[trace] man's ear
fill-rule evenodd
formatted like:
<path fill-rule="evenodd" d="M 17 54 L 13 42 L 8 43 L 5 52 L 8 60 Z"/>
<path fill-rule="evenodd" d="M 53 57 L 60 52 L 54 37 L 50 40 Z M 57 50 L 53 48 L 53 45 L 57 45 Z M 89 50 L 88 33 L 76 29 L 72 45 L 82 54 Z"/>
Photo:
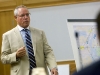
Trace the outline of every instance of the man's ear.
<path fill-rule="evenodd" d="M 17 18 L 17 16 L 14 16 L 15 21 Z"/>

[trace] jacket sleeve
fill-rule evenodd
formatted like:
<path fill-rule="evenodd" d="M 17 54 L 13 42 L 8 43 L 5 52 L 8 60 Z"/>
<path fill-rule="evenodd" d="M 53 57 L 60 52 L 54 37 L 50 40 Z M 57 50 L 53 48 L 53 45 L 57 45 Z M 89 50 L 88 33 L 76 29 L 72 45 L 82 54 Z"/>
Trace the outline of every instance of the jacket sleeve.
<path fill-rule="evenodd" d="M 58 67 L 57 66 L 56 60 L 52 49 L 49 45 L 48 43 L 44 32 L 42 32 L 43 37 L 42 35 L 43 39 L 43 46 L 45 57 L 46 62 L 50 70 L 51 69 Z"/>
<path fill-rule="evenodd" d="M 1 60 L 3 64 L 10 64 L 19 62 L 20 61 L 16 61 L 16 52 L 13 52 L 12 54 L 10 45 L 9 40 L 7 34 L 3 34 L 2 39 L 1 53 Z"/>

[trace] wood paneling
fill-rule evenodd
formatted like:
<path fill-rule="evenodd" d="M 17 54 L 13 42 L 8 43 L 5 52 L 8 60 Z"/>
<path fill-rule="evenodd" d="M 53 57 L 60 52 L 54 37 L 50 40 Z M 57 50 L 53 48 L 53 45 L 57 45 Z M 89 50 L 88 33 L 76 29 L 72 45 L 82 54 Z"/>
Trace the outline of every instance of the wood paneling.
<path fill-rule="evenodd" d="M 24 4 L 22 2 L 22 0 L 16 0 L 17 6 Z"/>
<path fill-rule="evenodd" d="M 22 4 L 27 6 L 29 8 L 34 8 L 41 7 L 54 6 L 60 5 L 71 4 L 79 3 L 92 2 L 100 1 L 100 0 L 0 0 L 0 11 L 4 11 L 13 10 L 16 6 L 21 5 L 22 5 Z"/>
<path fill-rule="evenodd" d="M 52 2 L 63 1 L 61 0 L 23 0 L 23 4 L 30 4 L 39 3 L 43 3 Z"/>
<path fill-rule="evenodd" d="M 14 0 L 0 0 L 0 10 L 9 10 L 14 9 L 12 8 L 16 6 L 16 1 Z"/>
<path fill-rule="evenodd" d="M 2 34 L 7 31 L 14 27 L 15 26 L 14 22 L 13 11 L 2 11 L 4 12 L 0 12 L 0 55 L 1 53 L 1 48 L 2 38 Z M 0 60 L 0 75 L 10 75 L 10 65 L 3 65 Z"/>
<path fill-rule="evenodd" d="M 0 7 L 12 6 L 16 5 L 16 1 L 12 0 L 0 0 Z"/>
<path fill-rule="evenodd" d="M 4 72 L 4 66 L 0 61 L 0 75 L 5 75 Z"/>
<path fill-rule="evenodd" d="M 92 2 L 100 1 L 100 0 L 23 0 L 23 5 L 25 5 L 30 8 L 37 8 L 41 7 L 54 6 L 62 5 L 71 4 L 81 3 Z"/>

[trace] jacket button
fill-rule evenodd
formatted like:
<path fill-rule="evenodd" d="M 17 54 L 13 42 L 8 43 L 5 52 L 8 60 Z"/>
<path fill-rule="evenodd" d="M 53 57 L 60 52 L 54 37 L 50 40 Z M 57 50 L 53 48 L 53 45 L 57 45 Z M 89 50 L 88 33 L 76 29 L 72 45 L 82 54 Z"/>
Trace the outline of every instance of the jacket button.
<path fill-rule="evenodd" d="M 17 72 L 17 70 L 14 71 Z"/>

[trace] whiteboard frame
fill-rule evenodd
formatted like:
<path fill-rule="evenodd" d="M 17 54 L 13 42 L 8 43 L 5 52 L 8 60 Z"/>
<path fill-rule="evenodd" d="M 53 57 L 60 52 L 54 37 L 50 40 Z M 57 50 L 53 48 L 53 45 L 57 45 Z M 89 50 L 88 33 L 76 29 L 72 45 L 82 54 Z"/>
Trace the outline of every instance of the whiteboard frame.
<path fill-rule="evenodd" d="M 73 25 L 90 25 L 88 24 L 93 25 L 95 24 L 96 26 L 95 20 L 93 19 L 68 19 L 67 22 L 67 26 L 69 34 L 72 47 L 74 57 L 76 65 L 77 71 L 78 71 L 83 68 L 80 54 L 80 50 L 78 50 L 78 46 L 75 35 L 75 32 L 73 28 Z"/>

